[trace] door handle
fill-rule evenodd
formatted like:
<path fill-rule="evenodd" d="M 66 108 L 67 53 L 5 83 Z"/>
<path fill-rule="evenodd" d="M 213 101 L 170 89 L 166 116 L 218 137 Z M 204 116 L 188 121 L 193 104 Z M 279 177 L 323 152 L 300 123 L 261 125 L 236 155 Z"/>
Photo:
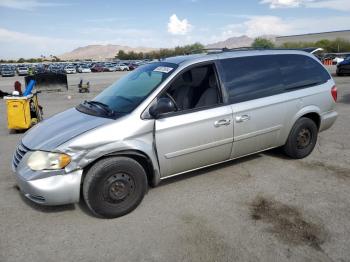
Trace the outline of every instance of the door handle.
<path fill-rule="evenodd" d="M 215 127 L 225 126 L 230 125 L 231 121 L 232 120 L 226 119 L 220 119 L 222 120 L 215 121 L 214 124 Z"/>
<path fill-rule="evenodd" d="M 242 116 L 237 116 L 236 119 L 237 124 L 238 123 L 243 122 L 249 120 L 250 120 L 250 116 L 248 115 L 240 115 Z"/>

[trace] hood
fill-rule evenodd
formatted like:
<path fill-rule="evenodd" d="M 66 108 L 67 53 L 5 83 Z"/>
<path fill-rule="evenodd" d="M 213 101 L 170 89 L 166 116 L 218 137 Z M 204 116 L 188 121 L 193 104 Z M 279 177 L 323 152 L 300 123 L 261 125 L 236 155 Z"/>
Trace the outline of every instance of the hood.
<path fill-rule="evenodd" d="M 79 112 L 74 108 L 68 110 L 58 114 L 40 123 L 28 131 L 22 140 L 22 143 L 27 147 L 32 150 L 39 150 L 50 151 L 55 149 L 60 145 L 77 136 L 85 132 L 100 126 L 115 121 L 111 119 L 93 116 Z"/>

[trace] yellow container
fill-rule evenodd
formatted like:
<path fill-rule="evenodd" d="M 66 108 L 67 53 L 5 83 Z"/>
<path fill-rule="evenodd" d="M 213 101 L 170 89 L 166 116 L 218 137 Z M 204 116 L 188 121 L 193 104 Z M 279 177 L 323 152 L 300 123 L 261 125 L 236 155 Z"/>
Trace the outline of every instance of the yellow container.
<path fill-rule="evenodd" d="M 30 110 L 30 102 L 33 98 L 33 94 L 25 97 L 8 96 L 3 98 L 6 100 L 7 112 L 8 128 L 10 129 L 19 130 L 28 129 L 31 127 L 32 123 L 31 115 Z"/>

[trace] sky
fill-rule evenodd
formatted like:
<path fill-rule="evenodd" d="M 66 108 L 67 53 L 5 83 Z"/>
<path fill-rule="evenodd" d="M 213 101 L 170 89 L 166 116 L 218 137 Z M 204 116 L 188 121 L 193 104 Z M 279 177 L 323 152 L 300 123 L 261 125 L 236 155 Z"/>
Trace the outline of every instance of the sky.
<path fill-rule="evenodd" d="M 287 35 L 350 29 L 350 0 L 246 0 L 242 1 L 224 0 L 104 0 L 97 1 L 81 0 L 0 0 L 0 59 L 13 59 L 57 55 L 70 51 L 78 47 L 94 44 L 116 44 L 134 47 L 171 47 L 198 42 L 206 44 L 224 40 L 230 37 L 245 35 L 252 37 L 269 34 L 280 35 Z"/>

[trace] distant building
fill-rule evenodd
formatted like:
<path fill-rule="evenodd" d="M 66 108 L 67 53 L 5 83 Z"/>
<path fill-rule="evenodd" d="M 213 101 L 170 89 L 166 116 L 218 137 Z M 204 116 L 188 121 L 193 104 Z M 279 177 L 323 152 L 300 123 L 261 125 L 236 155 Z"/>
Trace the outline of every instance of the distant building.
<path fill-rule="evenodd" d="M 334 40 L 337 38 L 341 38 L 350 41 L 350 30 L 341 30 L 343 31 L 338 31 L 326 32 L 316 33 L 304 34 L 296 35 L 284 36 L 276 37 L 276 43 L 277 45 L 281 45 L 287 42 L 314 42 L 325 39 L 330 40 Z"/>

